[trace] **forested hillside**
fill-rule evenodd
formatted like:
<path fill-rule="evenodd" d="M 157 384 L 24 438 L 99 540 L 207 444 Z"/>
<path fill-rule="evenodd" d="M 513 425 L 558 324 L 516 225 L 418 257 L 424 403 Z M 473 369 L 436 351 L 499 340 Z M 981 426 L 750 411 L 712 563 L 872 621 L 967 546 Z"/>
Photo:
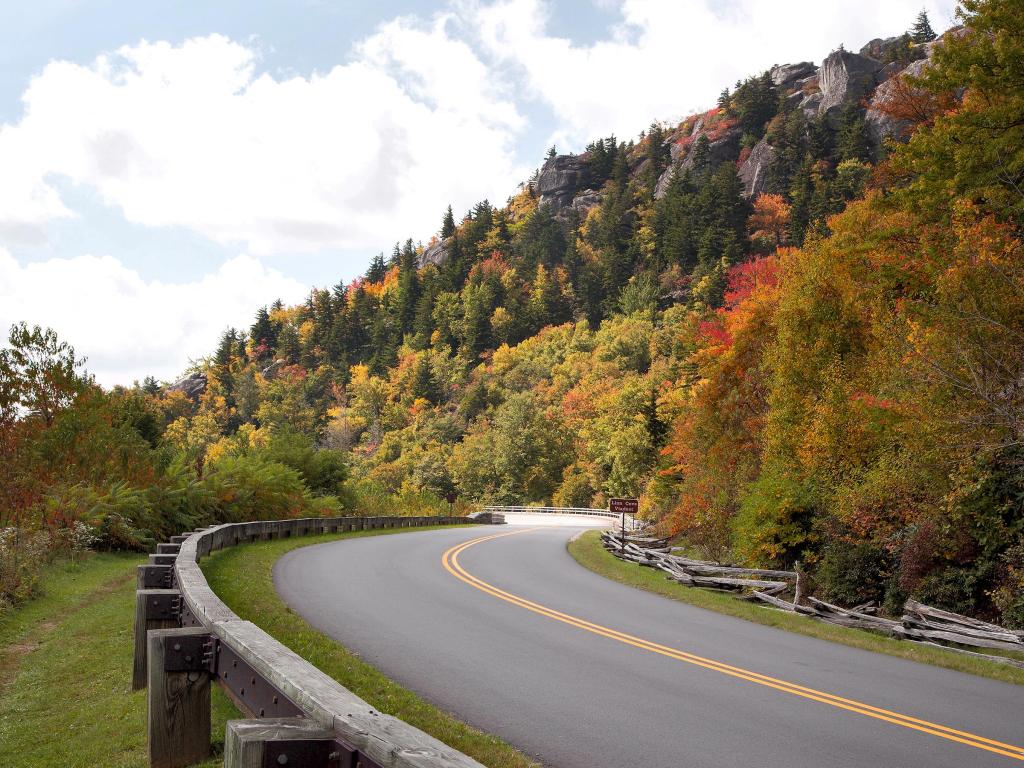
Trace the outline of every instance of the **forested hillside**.
<path fill-rule="evenodd" d="M 107 546 L 140 546 L 153 535 L 199 522 L 398 503 L 419 510 L 486 501 L 602 507 L 611 495 L 639 495 L 645 516 L 707 555 L 766 565 L 804 564 L 824 598 L 850 604 L 881 598 L 896 606 L 910 593 L 928 603 L 1024 626 L 1024 257 L 1020 240 L 1024 213 L 1024 12 L 1018 3 L 965 0 L 962 25 L 937 38 L 923 13 L 905 35 L 871 41 L 856 53 L 839 48 L 822 62 L 778 65 L 723 90 L 714 108 L 673 125 L 653 124 L 636 139 L 599 138 L 578 155 L 549 154 L 540 168 L 503 206 L 484 200 L 462 217 L 448 208 L 429 243 L 407 239 L 375 258 L 361 280 L 312 291 L 304 305 L 261 307 L 251 328 L 227 330 L 215 352 L 176 384 L 103 392 L 84 379 L 57 341 L 17 328 L 0 367 L 6 400 L 0 403 L 5 515 L 28 526 L 89 521 Z M 36 373 L 22 354 L 61 364 L 61 377 Z"/>

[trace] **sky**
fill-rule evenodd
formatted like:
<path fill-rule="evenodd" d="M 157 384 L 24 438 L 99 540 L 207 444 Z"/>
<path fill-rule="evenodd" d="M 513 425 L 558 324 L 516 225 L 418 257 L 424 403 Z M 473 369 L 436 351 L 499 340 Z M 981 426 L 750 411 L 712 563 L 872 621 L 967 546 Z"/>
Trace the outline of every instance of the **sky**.
<path fill-rule="evenodd" d="M 459 215 L 484 198 L 501 205 L 539 165 L 548 147 L 577 152 L 598 136 L 634 137 L 654 120 L 673 122 L 712 105 L 722 88 L 780 63 L 821 60 L 841 44 L 854 51 L 873 38 L 901 34 L 924 7 L 939 32 L 955 24 L 953 0 L 530 0 L 453 0 L 446 2 L 303 0 L 38 0 L 0 3 L 0 329 L 20 321 L 52 327 L 87 360 L 87 368 L 103 386 L 128 385 L 150 375 L 169 382 L 213 349 L 226 327 L 248 328 L 257 308 L 275 301 L 302 302 L 312 286 L 325 287 L 359 277 L 377 252 L 389 253 L 396 240 L 429 241 L 449 203 Z"/>

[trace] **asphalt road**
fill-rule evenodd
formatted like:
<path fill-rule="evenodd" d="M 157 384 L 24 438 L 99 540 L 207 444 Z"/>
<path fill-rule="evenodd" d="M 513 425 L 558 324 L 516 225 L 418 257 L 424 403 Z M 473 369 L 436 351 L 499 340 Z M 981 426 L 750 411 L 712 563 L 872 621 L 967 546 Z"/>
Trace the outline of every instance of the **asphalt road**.
<path fill-rule="evenodd" d="M 642 766 L 654 768 L 925 768 L 1024 765 L 1024 688 L 804 637 L 699 609 L 609 581 L 577 565 L 564 549 L 573 529 L 481 526 L 344 540 L 291 551 L 275 566 L 276 589 L 299 614 L 391 677 L 462 720 L 501 737 L 551 767 L 562 768 Z M 463 542 L 499 533 L 515 533 L 468 546 L 453 564 L 450 550 Z"/>

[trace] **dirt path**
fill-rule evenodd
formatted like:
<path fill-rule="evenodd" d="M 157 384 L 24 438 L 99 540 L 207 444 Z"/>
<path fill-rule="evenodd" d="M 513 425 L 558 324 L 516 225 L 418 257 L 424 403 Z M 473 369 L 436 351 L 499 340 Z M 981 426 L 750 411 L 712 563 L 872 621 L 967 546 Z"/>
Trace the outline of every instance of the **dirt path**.
<path fill-rule="evenodd" d="M 75 603 L 72 609 L 57 616 L 52 616 L 42 620 L 13 642 L 0 648 L 0 697 L 4 694 L 7 687 L 14 680 L 21 662 L 29 655 L 40 647 L 50 635 L 72 616 L 96 603 L 136 578 L 135 571 L 133 567 L 130 571 L 102 584 L 96 589 L 86 594 L 83 599 Z"/>

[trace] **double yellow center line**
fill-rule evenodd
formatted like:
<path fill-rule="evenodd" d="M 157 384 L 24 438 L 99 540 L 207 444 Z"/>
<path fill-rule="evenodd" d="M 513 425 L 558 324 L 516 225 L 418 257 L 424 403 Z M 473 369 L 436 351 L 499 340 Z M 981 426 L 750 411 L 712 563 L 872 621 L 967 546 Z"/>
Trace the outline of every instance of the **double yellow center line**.
<path fill-rule="evenodd" d="M 492 596 L 543 616 L 598 635 L 660 655 L 851 712 L 939 737 L 1024 762 L 1024 748 L 916 718 L 730 665 L 646 640 L 555 610 L 502 590 L 470 574 L 459 564 L 458 557 L 465 550 L 483 542 L 538 530 L 532 528 L 476 538 L 452 547 L 442 555 L 442 563 L 445 569 L 461 581 Z"/>

